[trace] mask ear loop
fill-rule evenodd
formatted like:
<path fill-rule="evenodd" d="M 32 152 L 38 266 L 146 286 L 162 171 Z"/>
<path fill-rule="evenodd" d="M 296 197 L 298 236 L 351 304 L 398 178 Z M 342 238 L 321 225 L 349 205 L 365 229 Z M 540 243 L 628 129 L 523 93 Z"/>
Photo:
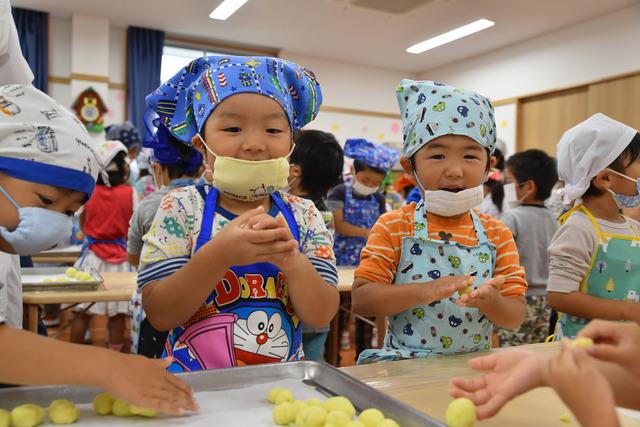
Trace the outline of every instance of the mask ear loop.
<path fill-rule="evenodd" d="M 0 192 L 2 192 L 13 205 L 18 209 L 22 208 L 21 207 L 7 191 L 1 186 L 0 187 Z"/>

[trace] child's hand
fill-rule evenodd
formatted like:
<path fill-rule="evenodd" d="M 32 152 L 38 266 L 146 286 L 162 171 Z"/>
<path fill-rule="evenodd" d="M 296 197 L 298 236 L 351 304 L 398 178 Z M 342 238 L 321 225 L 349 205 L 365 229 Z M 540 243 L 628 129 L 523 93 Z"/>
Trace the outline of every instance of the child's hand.
<path fill-rule="evenodd" d="M 182 415 L 187 411 L 198 411 L 198 406 L 193 397 L 193 391 L 189 386 L 175 376 L 166 372 L 170 359 L 161 360 L 148 358 L 141 356 L 111 352 L 105 362 L 107 366 L 101 366 L 97 369 L 105 373 L 104 388 L 119 398 L 134 405 L 157 410 L 171 415 Z"/>
<path fill-rule="evenodd" d="M 578 337 L 585 337 L 590 338 L 596 343 L 592 346 L 584 349 L 591 356 L 601 360 L 615 363 L 640 376 L 640 363 L 637 356 L 640 355 L 640 325 L 633 322 L 621 323 L 596 319 L 592 321 L 583 329 L 579 332 Z"/>
<path fill-rule="evenodd" d="M 466 397 L 472 400 L 476 406 L 478 418 L 483 419 L 491 417 L 498 413 L 504 405 L 514 398 L 532 389 L 544 385 L 544 367 L 551 356 L 542 354 L 519 350 L 506 350 L 486 356 L 472 358 L 468 363 L 472 369 L 486 372 L 482 376 L 471 379 L 453 378 L 450 384 L 449 394 L 454 398 Z"/>
<path fill-rule="evenodd" d="M 482 307 L 488 306 L 494 303 L 500 296 L 500 289 L 505 280 L 504 276 L 497 276 L 497 277 L 489 279 L 469 294 L 462 294 L 456 303 L 461 306 L 479 308 L 482 312 Z"/>
<path fill-rule="evenodd" d="M 561 353 L 550 360 L 548 366 L 548 378 L 549 384 L 556 392 L 577 418 L 581 425 L 614 426 L 618 425 L 615 409 L 614 396 L 611 388 L 605 376 L 598 370 L 593 361 L 582 348 L 572 348 L 568 340 L 563 339 Z"/>
<path fill-rule="evenodd" d="M 269 227 L 265 225 L 263 229 L 256 229 L 255 226 L 265 220 L 263 207 L 258 207 L 242 214 L 225 226 L 207 245 L 215 245 L 221 249 L 218 253 L 225 265 L 245 265 L 262 262 L 270 262 L 279 261 L 290 256 L 297 248 L 297 242 L 292 238 L 287 226 Z"/>
<path fill-rule="evenodd" d="M 456 292 L 464 289 L 473 284 L 473 277 L 469 276 L 448 276 L 439 279 L 424 283 L 420 283 L 420 291 L 418 299 L 421 304 L 429 304 L 435 301 L 451 297 Z"/>
<path fill-rule="evenodd" d="M 281 271 L 285 272 L 290 269 L 295 267 L 297 258 L 300 254 L 297 242 L 293 236 L 289 227 L 285 219 L 281 215 L 275 218 L 266 214 L 262 214 L 251 218 L 247 223 L 247 227 L 248 227 L 254 230 L 279 230 L 280 234 L 280 241 L 291 241 L 295 243 L 295 247 L 291 250 L 289 254 L 279 254 L 273 257 L 270 262 L 276 265 Z"/>

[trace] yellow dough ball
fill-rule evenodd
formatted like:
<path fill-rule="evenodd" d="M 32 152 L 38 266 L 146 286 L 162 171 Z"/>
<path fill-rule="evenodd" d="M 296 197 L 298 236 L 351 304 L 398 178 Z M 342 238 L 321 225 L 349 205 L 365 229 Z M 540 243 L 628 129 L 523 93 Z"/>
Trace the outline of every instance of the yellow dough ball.
<path fill-rule="evenodd" d="M 306 404 L 309 406 L 323 406 L 323 404 L 319 399 L 315 398 L 311 398 L 306 401 Z"/>
<path fill-rule="evenodd" d="M 395 420 L 391 419 L 386 419 L 378 423 L 376 427 L 400 427 L 398 423 Z"/>
<path fill-rule="evenodd" d="M 113 406 L 112 411 L 115 416 L 124 417 L 130 416 L 133 415 L 130 409 L 130 405 L 126 402 L 119 399 L 115 399 Z"/>
<path fill-rule="evenodd" d="M 296 416 L 295 423 L 297 427 L 323 427 L 327 416 L 327 412 L 324 408 L 317 406 L 308 406 L 301 409 Z"/>
<path fill-rule="evenodd" d="M 370 408 L 361 412 L 359 416 L 359 421 L 363 423 L 367 427 L 377 427 L 379 423 L 385 419 L 384 414 L 379 410 L 374 408 Z"/>
<path fill-rule="evenodd" d="M 575 339 L 571 342 L 571 346 L 573 347 L 577 347 L 586 348 L 591 346 L 594 344 L 592 339 L 590 338 L 584 337 L 580 337 Z"/>
<path fill-rule="evenodd" d="M 308 406 L 307 402 L 299 400 L 294 400 L 294 402 L 293 402 L 298 408 L 299 411 L 301 409 Z"/>
<path fill-rule="evenodd" d="M 476 410 L 475 406 L 471 400 L 467 398 L 458 398 L 451 402 L 447 408 L 445 416 L 446 422 L 449 427 L 470 427 L 474 425 L 476 421 Z"/>
<path fill-rule="evenodd" d="M 340 427 L 333 424 L 326 423 L 324 426 L 325 427 Z"/>
<path fill-rule="evenodd" d="M 60 283 L 63 282 L 67 282 L 68 280 L 69 279 L 65 276 L 58 276 L 52 281 Z"/>
<path fill-rule="evenodd" d="M 70 267 L 66 269 L 65 273 L 68 277 L 73 278 L 75 278 L 79 272 L 78 270 L 72 267 Z"/>
<path fill-rule="evenodd" d="M 325 408 L 328 412 L 337 411 L 345 412 L 351 420 L 356 412 L 355 408 L 349 399 L 345 397 L 341 396 L 335 396 L 337 397 L 332 397 L 327 400 L 324 405 Z"/>
<path fill-rule="evenodd" d="M 365 427 L 365 426 L 362 422 L 358 421 L 351 421 L 344 425 L 346 426 L 343 427 Z"/>
<path fill-rule="evenodd" d="M 298 413 L 299 409 L 298 405 L 292 402 L 284 402 L 280 404 L 275 406 L 272 412 L 272 417 L 275 424 L 280 425 L 287 425 L 295 421 L 296 417 Z"/>
<path fill-rule="evenodd" d="M 55 279 L 51 277 L 47 277 L 43 279 L 43 283 L 51 283 L 55 282 Z"/>
<path fill-rule="evenodd" d="M 276 398 L 279 393 L 285 390 L 285 389 L 277 387 L 269 390 L 267 397 L 267 400 L 271 403 L 275 403 Z"/>
<path fill-rule="evenodd" d="M 93 409 L 96 414 L 101 415 L 107 415 L 112 412 L 115 399 L 111 394 L 107 393 L 100 393 L 94 397 L 93 402 Z"/>
<path fill-rule="evenodd" d="M 48 409 L 48 417 L 50 422 L 54 424 L 71 424 L 77 421 L 80 416 L 80 411 L 73 402 L 66 400 L 54 400 L 50 405 Z"/>
<path fill-rule="evenodd" d="M 34 404 L 25 404 L 14 408 L 11 412 L 12 427 L 34 427 L 39 425 L 42 423 L 44 416 L 44 409 L 38 405 Z"/>
<path fill-rule="evenodd" d="M 284 389 L 277 394 L 275 400 L 275 404 L 277 405 L 286 402 L 293 402 L 294 400 L 293 394 L 290 390 Z"/>
<path fill-rule="evenodd" d="M 346 413 L 339 411 L 333 411 L 329 412 L 326 418 L 326 424 L 332 424 L 337 427 L 343 427 L 352 420 Z"/>
<path fill-rule="evenodd" d="M 90 281 L 94 278 L 91 275 L 91 274 L 84 272 L 78 272 L 75 277 L 77 279 L 81 281 Z"/>
<path fill-rule="evenodd" d="M 473 290 L 473 285 L 471 285 L 463 289 L 458 291 L 459 295 L 468 294 L 472 293 L 474 289 Z"/>
<path fill-rule="evenodd" d="M 11 421 L 11 417 L 10 412 L 4 409 L 0 409 L 0 427 L 10 427 Z"/>
<path fill-rule="evenodd" d="M 141 407 L 133 405 L 130 405 L 129 408 L 132 414 L 135 415 L 151 418 L 155 417 L 158 415 L 158 411 L 157 411 L 153 409 Z"/>

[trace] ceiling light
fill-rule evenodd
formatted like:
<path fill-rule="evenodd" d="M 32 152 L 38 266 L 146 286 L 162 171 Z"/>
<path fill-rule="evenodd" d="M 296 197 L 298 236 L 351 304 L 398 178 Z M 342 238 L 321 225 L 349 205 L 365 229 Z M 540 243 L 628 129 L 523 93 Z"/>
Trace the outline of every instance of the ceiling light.
<path fill-rule="evenodd" d="M 448 43 L 488 28 L 494 26 L 495 22 L 485 19 L 481 19 L 429 39 L 416 44 L 410 47 L 406 51 L 409 53 L 418 54 Z"/>
<path fill-rule="evenodd" d="M 226 20 L 249 0 L 224 0 L 220 5 L 213 10 L 209 16 L 210 18 L 220 20 Z"/>

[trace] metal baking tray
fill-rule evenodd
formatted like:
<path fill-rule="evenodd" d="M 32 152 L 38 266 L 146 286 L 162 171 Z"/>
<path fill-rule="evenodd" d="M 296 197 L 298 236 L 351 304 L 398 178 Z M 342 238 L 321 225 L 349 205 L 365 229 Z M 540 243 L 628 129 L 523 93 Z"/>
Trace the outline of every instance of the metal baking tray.
<path fill-rule="evenodd" d="M 443 423 L 396 400 L 331 366 L 325 363 L 307 361 L 270 364 L 178 374 L 186 382 L 193 387 L 195 392 L 219 391 L 226 390 L 225 394 L 241 396 L 244 402 L 254 399 L 260 399 L 266 402 L 266 391 L 270 384 L 285 381 L 313 387 L 312 391 L 328 397 L 335 395 L 345 396 L 352 401 L 358 412 L 369 407 L 375 407 L 381 410 L 386 417 L 394 419 L 403 427 L 446 427 Z M 45 387 L 19 387 L 0 390 L 0 406 L 9 408 L 26 403 L 35 403 L 45 406 L 55 399 L 69 399 L 82 406 L 91 402 L 98 390 L 94 388 L 49 386 Z M 174 425 L 210 425 L 214 419 L 222 420 L 206 414 L 206 419 L 194 419 L 190 423 L 188 418 L 179 420 L 173 419 Z M 262 418 L 263 422 L 234 422 L 233 425 L 275 425 L 270 420 L 270 410 L 267 417 Z M 150 424 L 169 425 L 171 418 L 160 418 Z M 82 414 L 78 425 L 84 424 Z M 248 406 L 243 412 L 252 412 Z M 204 403 L 199 400 L 202 412 Z M 225 399 L 220 395 L 219 400 Z M 108 419 L 102 418 L 103 423 Z"/>
<path fill-rule="evenodd" d="M 81 268 L 77 270 L 87 272 L 92 276 L 92 280 L 81 281 L 66 277 L 69 281 L 61 282 L 44 282 L 44 278 L 51 277 L 66 276 L 66 271 L 68 267 L 50 267 L 46 268 L 36 267 L 29 267 L 25 268 L 21 268 L 21 278 L 23 291 L 79 291 L 96 290 L 104 281 L 102 277 L 98 271 L 92 268 Z"/>

